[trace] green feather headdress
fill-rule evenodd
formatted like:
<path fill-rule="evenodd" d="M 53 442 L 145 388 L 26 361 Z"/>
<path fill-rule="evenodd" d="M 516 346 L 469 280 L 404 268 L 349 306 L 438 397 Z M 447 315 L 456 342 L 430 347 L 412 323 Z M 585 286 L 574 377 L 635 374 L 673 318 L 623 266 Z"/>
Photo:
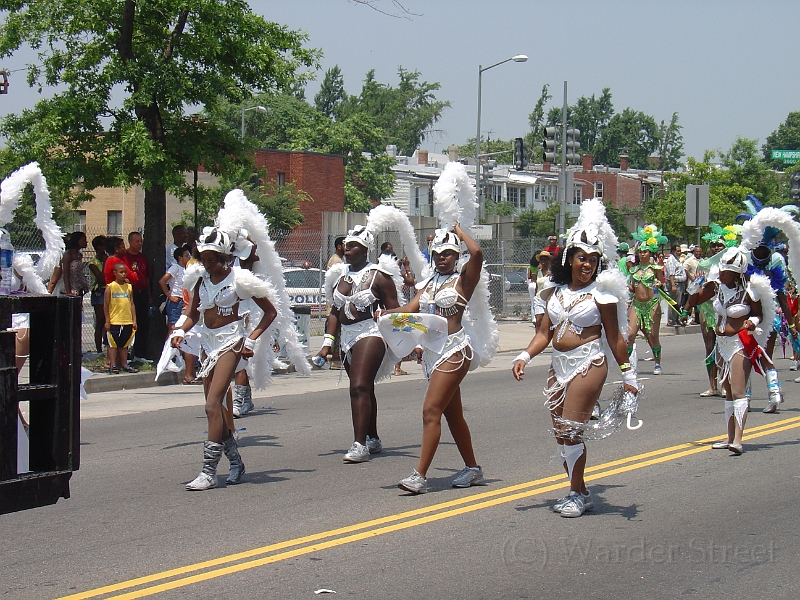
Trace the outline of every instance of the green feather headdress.
<path fill-rule="evenodd" d="M 639 227 L 637 232 L 632 233 L 632 238 L 638 241 L 638 247 L 646 246 L 651 253 L 655 253 L 658 249 L 658 245 L 668 243 L 668 239 L 660 233 L 656 225 L 652 224 L 643 227 Z"/>
<path fill-rule="evenodd" d="M 738 225 L 731 225 L 723 227 L 713 222 L 709 224 L 710 232 L 702 236 L 702 239 L 712 243 L 716 242 L 724 244 L 726 248 L 737 246 L 739 242 L 738 238 L 741 234 L 742 230 L 742 226 Z"/>

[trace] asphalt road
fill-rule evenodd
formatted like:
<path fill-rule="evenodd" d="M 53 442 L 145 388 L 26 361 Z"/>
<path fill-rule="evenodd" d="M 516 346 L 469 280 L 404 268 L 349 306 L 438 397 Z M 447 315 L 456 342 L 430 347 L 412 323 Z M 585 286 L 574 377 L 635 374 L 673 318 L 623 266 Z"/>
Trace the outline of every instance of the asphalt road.
<path fill-rule="evenodd" d="M 638 414 L 644 427 L 589 444 L 588 455 L 595 510 L 577 519 L 560 518 L 548 507 L 567 490 L 566 478 L 556 462 L 542 395 L 547 356 L 529 366 L 524 383 L 512 381 L 509 354 L 499 356 L 489 368 L 469 373 L 463 387 L 467 418 L 489 486 L 460 490 L 449 487 L 451 478 L 463 466 L 446 428 L 428 478 L 434 491 L 422 496 L 407 495 L 395 486 L 416 464 L 421 434 L 420 407 L 425 385 L 414 365 L 410 376 L 379 386 L 379 429 L 386 451 L 365 465 L 345 465 L 340 458 L 352 442 L 346 375 L 337 389 L 337 372 L 315 373 L 311 381 L 284 375 L 267 394 L 256 395 L 256 412 L 236 422 L 244 429 L 240 444 L 247 471 L 243 485 L 224 487 L 227 463 L 221 461 L 221 488 L 201 493 L 182 489 L 200 468 L 205 426 L 200 389 L 183 386 L 92 395 L 82 426 L 82 465 L 72 480 L 72 497 L 51 507 L 0 516 L 0 598 L 313 598 L 323 588 L 351 598 L 796 598 L 800 586 L 798 524 L 792 502 L 797 497 L 800 474 L 796 453 L 800 426 L 799 394 L 786 360 L 778 360 L 787 400 L 779 414 L 761 414 L 766 402 L 764 380 L 756 381 L 742 457 L 709 448 L 724 432 L 723 400 L 698 398 L 705 385 L 702 345 L 699 334 L 664 338 L 664 375 L 652 378 L 652 361 L 638 363 L 647 390 Z"/>

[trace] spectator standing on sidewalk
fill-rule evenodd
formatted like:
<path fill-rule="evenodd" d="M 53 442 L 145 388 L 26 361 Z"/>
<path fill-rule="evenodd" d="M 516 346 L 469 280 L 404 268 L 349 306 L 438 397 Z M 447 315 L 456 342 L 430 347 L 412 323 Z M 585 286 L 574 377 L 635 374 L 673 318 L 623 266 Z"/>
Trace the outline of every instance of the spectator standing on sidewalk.
<path fill-rule="evenodd" d="M 82 250 L 87 247 L 87 240 L 85 232 L 74 232 L 70 236 L 66 246 L 66 251 L 62 257 L 61 266 L 63 285 L 63 293 L 67 295 L 73 295 L 84 296 L 89 290 L 89 283 L 86 277 L 83 269 Z"/>
<path fill-rule="evenodd" d="M 184 273 L 186 265 L 191 257 L 188 246 L 177 247 L 173 252 L 173 259 L 177 262 L 169 268 L 159 281 L 159 284 L 167 299 L 165 312 L 167 317 L 168 329 L 168 333 L 171 333 L 174 328 L 175 324 L 180 317 L 184 306 L 183 293 L 182 295 Z"/>
<path fill-rule="evenodd" d="M 665 257 L 664 266 L 664 273 L 666 280 L 668 294 L 674 300 L 676 304 L 681 305 L 683 294 L 685 290 L 687 277 L 685 269 L 679 259 L 679 247 L 676 245 L 672 245 L 670 254 Z M 678 326 L 677 313 L 673 310 L 668 310 L 668 326 Z"/>
<path fill-rule="evenodd" d="M 109 342 L 109 373 L 118 374 L 121 370 L 131 373 L 137 373 L 138 369 L 131 367 L 127 360 L 129 344 L 137 328 L 137 318 L 132 286 L 127 280 L 127 269 L 124 263 L 120 262 L 114 265 L 114 281 L 108 284 L 104 296 L 105 329 L 108 334 Z"/>
<path fill-rule="evenodd" d="M 166 262 L 165 267 L 167 270 L 174 265 L 178 264 L 175 258 L 174 253 L 177 248 L 187 245 L 189 241 L 189 233 L 187 229 L 184 225 L 177 225 L 172 228 L 173 243 L 169 244 L 166 249 Z"/>
<path fill-rule="evenodd" d="M 149 312 L 152 305 L 152 297 L 150 287 L 151 270 L 148 259 L 141 251 L 143 244 L 142 235 L 138 232 L 131 232 L 128 236 L 128 249 L 122 259 L 128 268 L 128 278 L 133 287 L 134 304 L 136 308 L 138 328 L 133 350 L 134 355 L 141 358 L 147 356 L 147 343 L 149 328 Z"/>
<path fill-rule="evenodd" d="M 340 236 L 335 239 L 334 246 L 335 244 L 335 250 L 334 252 L 327 261 L 326 270 L 331 268 L 333 265 L 338 264 L 344 262 L 344 255 L 345 251 L 344 242 L 345 236 Z"/>
<path fill-rule="evenodd" d="M 91 243 L 95 251 L 94 255 L 89 262 L 89 269 L 92 277 L 92 281 L 90 289 L 90 301 L 95 313 L 95 320 L 94 337 L 96 349 L 98 353 L 103 353 L 105 315 L 103 306 L 106 284 L 103 271 L 105 262 L 107 258 L 106 247 L 107 237 L 100 235 L 94 237 Z"/>

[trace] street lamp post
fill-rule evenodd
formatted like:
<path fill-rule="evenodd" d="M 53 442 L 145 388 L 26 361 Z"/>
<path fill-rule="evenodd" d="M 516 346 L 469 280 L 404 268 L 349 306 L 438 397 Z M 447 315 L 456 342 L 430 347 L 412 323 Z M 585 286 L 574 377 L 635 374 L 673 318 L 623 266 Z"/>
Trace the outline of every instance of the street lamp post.
<path fill-rule="evenodd" d="M 266 113 L 269 111 L 264 107 L 260 105 L 246 108 L 242 105 L 241 116 L 241 135 L 240 139 L 244 141 L 245 133 L 245 112 L 249 111 L 254 110 L 261 113 Z"/>
<path fill-rule="evenodd" d="M 483 72 L 495 67 L 511 61 L 518 62 L 526 62 L 529 58 L 525 55 L 516 55 L 484 68 L 479 64 L 478 77 L 478 92 L 477 115 L 476 153 L 476 188 L 478 196 L 479 210 L 479 216 L 484 218 L 484 203 L 482 191 L 480 184 L 481 174 L 480 152 L 481 122 L 481 96 L 482 74 Z"/>

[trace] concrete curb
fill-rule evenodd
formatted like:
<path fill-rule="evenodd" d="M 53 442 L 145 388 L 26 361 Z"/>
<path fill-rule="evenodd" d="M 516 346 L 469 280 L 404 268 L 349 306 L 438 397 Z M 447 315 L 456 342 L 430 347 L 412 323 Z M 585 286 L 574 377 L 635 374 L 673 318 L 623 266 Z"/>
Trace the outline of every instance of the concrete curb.
<path fill-rule="evenodd" d="M 181 385 L 183 378 L 183 371 L 177 373 L 171 372 L 163 374 L 158 381 L 154 380 L 154 371 L 131 374 L 123 373 L 112 375 L 105 373 L 97 373 L 85 383 L 85 389 L 87 393 L 109 392 L 174 385 Z M 501 348 L 498 353 L 517 353 L 525 349 L 533 334 L 529 321 L 516 321 L 502 320 L 498 322 L 501 333 Z M 700 333 L 700 325 L 695 325 L 670 327 L 662 325 L 659 335 L 666 336 Z M 310 340 L 309 347 L 313 348 L 318 347 L 322 340 L 322 336 L 315 336 Z M 295 369 L 290 365 L 286 370 L 273 371 L 273 375 L 282 375 L 294 373 Z M 201 385 L 196 387 L 202 390 Z"/>

